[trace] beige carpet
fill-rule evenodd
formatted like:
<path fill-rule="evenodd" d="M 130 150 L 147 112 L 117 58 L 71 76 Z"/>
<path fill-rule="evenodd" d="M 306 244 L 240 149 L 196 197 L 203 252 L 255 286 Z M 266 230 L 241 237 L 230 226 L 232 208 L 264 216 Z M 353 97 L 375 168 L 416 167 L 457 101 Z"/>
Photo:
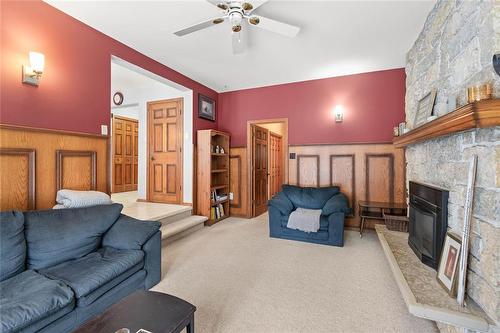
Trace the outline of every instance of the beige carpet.
<path fill-rule="evenodd" d="M 361 240 L 357 232 L 345 231 L 345 246 L 341 248 L 269 238 L 268 233 L 267 214 L 252 220 L 229 218 L 212 227 L 208 227 L 163 248 L 163 279 L 153 290 L 165 292 L 182 298 L 197 306 L 195 321 L 196 332 L 386 332 L 438 332 L 435 323 L 410 315 L 398 290 L 375 233 L 366 233 Z"/>

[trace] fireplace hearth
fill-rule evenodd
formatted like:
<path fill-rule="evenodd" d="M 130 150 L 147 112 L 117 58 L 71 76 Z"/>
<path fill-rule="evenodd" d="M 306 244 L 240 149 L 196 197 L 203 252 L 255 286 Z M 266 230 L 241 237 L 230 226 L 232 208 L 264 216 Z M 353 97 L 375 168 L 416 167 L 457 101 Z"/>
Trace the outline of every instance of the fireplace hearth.
<path fill-rule="evenodd" d="M 409 194 L 410 198 L 409 205 L 409 233 L 408 244 L 423 263 L 432 268 L 437 269 L 447 228 L 448 211 L 447 211 L 449 191 L 429 185 L 410 181 L 409 184 Z"/>

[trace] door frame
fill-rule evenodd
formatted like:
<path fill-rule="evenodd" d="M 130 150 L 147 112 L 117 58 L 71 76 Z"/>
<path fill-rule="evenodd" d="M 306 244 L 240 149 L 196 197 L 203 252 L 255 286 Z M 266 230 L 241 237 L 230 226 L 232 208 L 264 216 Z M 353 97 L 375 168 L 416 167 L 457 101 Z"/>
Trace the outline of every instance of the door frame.
<path fill-rule="evenodd" d="M 246 217 L 250 218 L 254 217 L 254 204 L 253 206 L 254 188 L 252 162 L 253 158 L 252 153 L 252 130 L 252 125 L 260 125 L 272 123 L 283 123 L 285 128 L 285 132 L 283 135 L 283 160 L 284 176 L 283 183 L 287 184 L 289 179 L 288 156 L 289 147 L 288 144 L 288 118 L 273 118 L 271 119 L 251 120 L 247 121 L 247 143 L 246 147 L 247 151 L 247 183 L 249 187 L 249 195 L 247 199 L 247 213 Z"/>
<path fill-rule="evenodd" d="M 183 144 L 184 134 L 184 124 L 183 120 L 184 114 L 184 97 L 177 97 L 179 98 L 165 99 L 161 100 L 149 101 L 146 104 L 146 140 L 147 138 L 146 153 L 146 202 L 152 202 L 150 196 L 150 147 L 151 144 L 150 139 L 150 105 L 161 103 L 170 102 L 180 102 L 180 110 L 181 110 L 179 118 L 180 120 L 180 125 L 177 131 L 177 142 L 180 142 L 180 153 L 179 166 L 177 166 L 180 171 L 178 174 L 180 186 L 178 202 L 174 204 L 183 205 L 183 198 L 184 174 L 183 170 L 184 150 Z"/>
<path fill-rule="evenodd" d="M 110 129 L 109 133 L 110 149 L 109 147 L 110 153 L 108 154 L 111 163 L 107 163 L 110 167 L 109 178 L 110 183 L 109 185 L 110 191 L 109 189 L 110 194 L 117 193 L 122 193 L 120 192 L 114 192 L 114 153 L 115 149 L 114 138 L 114 119 L 117 118 L 124 119 L 122 120 L 137 122 L 137 123 L 139 127 L 139 119 L 136 119 L 118 115 L 111 113 Z"/>

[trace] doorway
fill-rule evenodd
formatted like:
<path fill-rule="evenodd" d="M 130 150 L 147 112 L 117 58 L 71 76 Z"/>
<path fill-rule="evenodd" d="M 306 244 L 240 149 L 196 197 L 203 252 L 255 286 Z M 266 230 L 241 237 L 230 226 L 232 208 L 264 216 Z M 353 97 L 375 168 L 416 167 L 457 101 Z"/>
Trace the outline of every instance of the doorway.
<path fill-rule="evenodd" d="M 148 178 L 147 182 L 148 190 L 148 201 L 154 202 L 178 204 L 182 202 L 183 158 L 182 154 L 183 140 L 183 124 L 182 120 L 183 98 L 157 101 L 147 103 L 148 109 Z"/>
<path fill-rule="evenodd" d="M 109 182 L 111 186 L 112 198 L 117 202 L 126 203 L 154 201 L 160 203 L 192 204 L 193 182 L 193 91 L 117 57 L 111 56 L 111 112 L 113 116 L 110 131 L 109 167 L 110 171 Z M 158 136 L 163 135 L 164 139 L 160 142 L 156 142 L 157 148 L 160 143 L 167 149 L 168 163 L 162 164 L 163 170 L 162 178 L 156 176 L 156 190 L 161 185 L 161 196 L 156 193 L 151 196 L 149 183 L 151 158 L 149 144 L 151 132 L 148 119 L 150 106 L 158 102 L 174 101 L 174 111 L 176 120 L 172 122 L 172 105 L 163 107 L 163 111 L 158 111 L 156 117 L 163 112 L 170 112 L 164 115 L 164 119 L 157 119 L 160 124 L 153 128 Z M 137 127 L 133 127 L 132 145 L 127 145 L 130 138 L 126 129 L 128 122 L 120 123 L 119 118 L 126 121 L 137 121 Z M 132 148 L 134 158 L 132 165 L 125 153 Z M 174 148 L 177 152 L 176 157 L 172 159 L 171 155 Z M 115 154 L 120 147 L 123 153 Z M 160 166 L 155 166 L 158 175 Z M 176 127 L 176 135 L 171 134 Z M 125 166 L 117 165 L 116 160 Z M 121 139 L 123 144 L 116 143 Z M 175 168 L 175 179 L 172 175 Z M 115 130 L 115 124 L 120 128 Z"/>
<path fill-rule="evenodd" d="M 250 188 L 248 217 L 253 217 L 261 215 L 267 211 L 267 201 L 280 191 L 283 184 L 288 182 L 288 118 L 282 118 L 280 119 L 258 120 L 247 122 L 247 141 L 248 161 L 248 183 Z"/>
<path fill-rule="evenodd" d="M 112 115 L 112 147 L 113 163 L 112 168 L 113 172 L 112 193 L 128 192 L 133 191 L 137 191 L 138 181 L 138 130 L 139 124 L 137 119 L 128 118 L 121 116 Z"/>

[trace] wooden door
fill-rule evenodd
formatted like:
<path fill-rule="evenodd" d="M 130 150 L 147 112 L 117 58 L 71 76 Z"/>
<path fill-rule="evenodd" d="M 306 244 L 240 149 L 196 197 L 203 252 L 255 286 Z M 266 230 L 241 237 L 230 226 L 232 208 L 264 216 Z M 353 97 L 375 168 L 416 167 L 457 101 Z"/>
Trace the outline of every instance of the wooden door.
<path fill-rule="evenodd" d="M 133 125 L 133 130 L 134 134 L 133 141 L 133 175 L 132 184 L 133 190 L 137 190 L 138 188 L 138 144 L 139 146 L 138 139 L 138 132 L 139 126 L 138 122 L 134 122 Z"/>
<path fill-rule="evenodd" d="M 252 159 L 253 181 L 254 186 L 253 191 L 253 208 L 254 216 L 260 215 L 267 211 L 268 189 L 268 139 L 269 131 L 266 129 L 252 124 Z"/>
<path fill-rule="evenodd" d="M 113 186 L 112 193 L 137 190 L 137 181 L 138 177 L 137 172 L 138 150 L 138 120 L 117 116 L 113 116 Z"/>
<path fill-rule="evenodd" d="M 283 167 L 282 136 L 272 132 L 269 132 L 269 171 L 270 175 L 269 186 L 269 198 L 271 198 L 280 191 L 283 181 Z"/>
<path fill-rule="evenodd" d="M 148 146 L 149 156 L 148 199 L 149 201 L 165 203 L 181 203 L 182 195 L 182 150 L 183 128 L 182 117 L 183 99 L 168 100 L 148 103 Z"/>

